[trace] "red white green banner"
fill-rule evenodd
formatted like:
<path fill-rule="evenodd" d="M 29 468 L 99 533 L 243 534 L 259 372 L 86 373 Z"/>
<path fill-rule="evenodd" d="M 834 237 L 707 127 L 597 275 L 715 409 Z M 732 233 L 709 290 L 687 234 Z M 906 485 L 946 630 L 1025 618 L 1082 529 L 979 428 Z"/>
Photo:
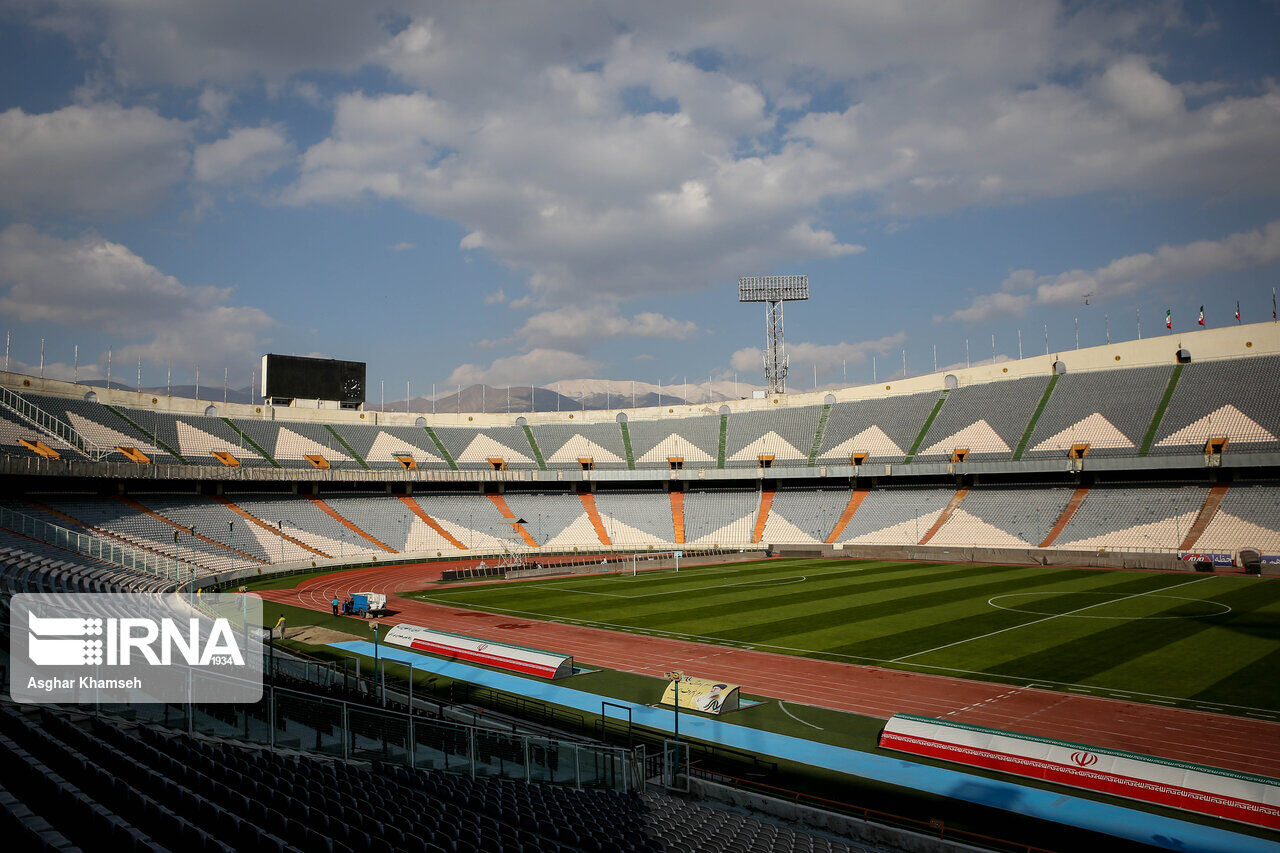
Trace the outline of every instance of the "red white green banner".
<path fill-rule="evenodd" d="M 1280 830 L 1280 780 L 1138 754 L 1061 741 L 925 717 L 901 714 L 890 718 L 880 737 L 880 747 L 1019 775 Z"/>
<path fill-rule="evenodd" d="M 389 630 L 384 639 L 386 643 L 459 660 L 490 666 L 495 668 L 553 679 L 572 675 L 574 670 L 573 657 L 559 654 L 433 630 L 418 626 L 399 624 Z"/>

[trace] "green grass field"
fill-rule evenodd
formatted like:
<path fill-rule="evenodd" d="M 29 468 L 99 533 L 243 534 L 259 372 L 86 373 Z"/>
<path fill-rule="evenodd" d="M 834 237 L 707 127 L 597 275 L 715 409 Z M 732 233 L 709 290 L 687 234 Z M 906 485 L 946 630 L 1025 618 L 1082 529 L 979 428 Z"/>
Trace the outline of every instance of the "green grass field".
<path fill-rule="evenodd" d="M 841 661 L 1060 689 L 1280 720 L 1280 692 L 1273 679 L 1280 666 L 1280 580 L 1230 576 L 960 564 L 805 559 L 782 560 L 628 575 L 611 575 L 429 590 L 412 594 L 423 601 L 480 610 Z"/>

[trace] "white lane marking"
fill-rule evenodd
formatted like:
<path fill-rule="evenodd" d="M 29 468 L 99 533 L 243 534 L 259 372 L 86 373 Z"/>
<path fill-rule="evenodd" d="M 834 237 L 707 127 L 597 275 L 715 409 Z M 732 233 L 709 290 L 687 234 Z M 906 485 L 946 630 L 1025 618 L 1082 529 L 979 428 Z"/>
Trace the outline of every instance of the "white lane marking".
<path fill-rule="evenodd" d="M 781 700 L 778 700 L 778 706 L 785 714 L 803 725 L 820 730 L 824 731 L 826 730 L 821 727 L 803 720 L 796 716 L 787 709 Z"/>
<path fill-rule="evenodd" d="M 1018 629 L 1064 617 L 1097 607 L 1151 594 L 1158 594 L 1173 589 L 1202 582 L 1213 576 L 1208 576 L 1169 586 L 1133 594 L 1116 599 L 1112 599 L 1083 607 L 1060 614 L 1056 614 L 1039 619 L 987 633 L 979 636 L 960 640 L 930 649 L 924 650 L 899 657 L 889 661 L 896 663 L 914 657 L 927 654 L 1000 634 L 1009 631 Z"/>

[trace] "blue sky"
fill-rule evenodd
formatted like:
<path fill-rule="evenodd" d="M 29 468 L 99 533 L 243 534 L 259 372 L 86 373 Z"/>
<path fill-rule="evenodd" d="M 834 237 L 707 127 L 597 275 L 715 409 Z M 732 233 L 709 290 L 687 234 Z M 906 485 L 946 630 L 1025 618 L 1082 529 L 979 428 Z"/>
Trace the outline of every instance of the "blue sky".
<path fill-rule="evenodd" d="M 11 335 L 11 365 L 34 370 L 45 338 L 46 375 L 70 377 L 76 345 L 81 379 L 102 377 L 111 347 L 114 375 L 154 384 L 201 375 L 243 387 L 265 351 L 368 361 L 371 398 L 385 379 L 389 398 L 479 381 L 494 385 L 592 378 L 672 383 L 724 377 L 759 383 L 763 309 L 735 303 L 738 275 L 807 272 L 814 298 L 786 312 L 793 388 L 840 382 L 900 372 L 904 348 L 911 374 L 962 361 L 968 339 L 973 361 L 1016 355 L 1019 330 L 1027 353 L 1075 346 L 1103 343 L 1105 316 L 1115 339 L 1158 333 L 1170 308 L 1178 330 L 1193 329 L 1202 303 L 1211 327 L 1230 323 L 1237 299 L 1247 322 L 1271 318 L 1271 288 L 1280 280 L 1280 4 L 1266 3 L 809 2 L 465 3 L 232 0 L 202 4 L 20 0 L 0 10 L 0 318 Z"/>

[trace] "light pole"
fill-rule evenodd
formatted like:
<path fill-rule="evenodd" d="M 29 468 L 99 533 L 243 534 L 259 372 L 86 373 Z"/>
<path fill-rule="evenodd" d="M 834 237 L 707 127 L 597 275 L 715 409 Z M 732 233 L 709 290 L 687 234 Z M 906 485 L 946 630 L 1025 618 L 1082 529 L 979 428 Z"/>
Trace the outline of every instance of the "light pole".
<path fill-rule="evenodd" d="M 684 677 L 683 671 L 679 670 L 665 672 L 665 678 L 673 684 L 674 692 L 674 740 L 678 745 L 679 739 L 678 719 L 679 717 L 679 685 Z"/>
<path fill-rule="evenodd" d="M 385 702 L 384 681 L 382 677 L 382 672 L 380 664 L 378 635 L 379 623 L 375 620 L 369 625 L 373 634 L 375 650 L 375 673 L 378 677 L 379 689 L 379 701 L 380 705 L 385 706 Z"/>

